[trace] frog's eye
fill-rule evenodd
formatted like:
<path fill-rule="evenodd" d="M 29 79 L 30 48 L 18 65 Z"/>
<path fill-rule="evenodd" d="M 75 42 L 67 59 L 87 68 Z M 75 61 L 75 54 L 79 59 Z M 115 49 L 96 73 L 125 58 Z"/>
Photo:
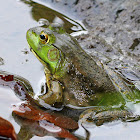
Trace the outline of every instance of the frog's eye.
<path fill-rule="evenodd" d="M 40 39 L 43 44 L 50 42 L 49 41 L 49 36 L 43 32 L 40 34 Z"/>
<path fill-rule="evenodd" d="M 41 34 L 40 37 L 43 41 L 44 40 L 46 39 L 45 35 Z"/>

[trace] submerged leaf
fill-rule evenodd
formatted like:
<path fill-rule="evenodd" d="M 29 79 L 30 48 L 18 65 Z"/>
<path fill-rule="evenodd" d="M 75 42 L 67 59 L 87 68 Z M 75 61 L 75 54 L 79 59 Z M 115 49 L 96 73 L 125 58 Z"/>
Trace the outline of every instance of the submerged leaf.
<path fill-rule="evenodd" d="M 52 136 L 61 138 L 65 138 L 73 140 L 78 140 L 78 138 L 76 137 L 66 129 L 74 129 L 78 128 L 78 126 L 77 122 L 76 122 L 70 118 L 68 118 L 65 116 L 60 115 L 52 113 L 45 112 L 32 106 L 28 104 L 22 104 L 19 106 L 15 107 L 13 112 L 13 116 L 17 123 L 19 123 L 21 126 L 20 133 L 18 134 L 18 138 L 22 139 L 25 137 L 31 137 L 35 135 L 42 137 L 47 135 L 48 136 Z"/>
<path fill-rule="evenodd" d="M 28 104 L 21 104 L 21 105 L 15 108 L 14 108 L 13 112 L 17 115 L 23 118 L 32 120 L 37 121 L 42 120 L 46 120 L 50 122 L 56 124 L 54 125 L 59 126 L 66 129 L 77 129 L 78 127 L 78 123 L 70 118 L 67 117 L 59 114 L 53 113 L 49 113 L 36 108 Z"/>
<path fill-rule="evenodd" d="M 3 139 L 6 138 L 4 139 L 8 138 L 14 140 L 16 140 L 16 134 L 14 128 L 10 122 L 6 120 L 1 117 L 0 118 L 0 140 L 3 136 Z"/>

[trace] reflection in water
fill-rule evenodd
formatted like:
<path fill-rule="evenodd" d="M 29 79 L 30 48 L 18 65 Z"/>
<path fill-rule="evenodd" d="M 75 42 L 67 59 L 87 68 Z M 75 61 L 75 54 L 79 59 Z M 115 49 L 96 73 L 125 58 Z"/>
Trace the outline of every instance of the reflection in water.
<path fill-rule="evenodd" d="M 41 19 L 47 19 L 50 23 L 57 22 L 59 23 L 64 22 L 64 27 L 66 30 L 66 32 L 70 33 L 74 32 L 73 28 L 71 27 L 76 27 L 75 30 L 76 31 L 80 30 L 84 30 L 84 28 L 77 22 L 73 20 L 68 17 L 66 17 L 66 16 L 59 13 L 45 6 L 35 2 L 31 1 L 21 0 L 22 1 L 26 4 L 30 5 L 32 8 L 31 13 L 34 20 L 39 21 Z"/>

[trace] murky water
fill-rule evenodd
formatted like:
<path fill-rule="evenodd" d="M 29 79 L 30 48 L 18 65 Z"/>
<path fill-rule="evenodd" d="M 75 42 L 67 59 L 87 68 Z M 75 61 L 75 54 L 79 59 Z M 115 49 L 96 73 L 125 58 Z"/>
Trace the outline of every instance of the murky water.
<path fill-rule="evenodd" d="M 30 82 L 33 88 L 35 93 L 40 93 L 40 86 L 45 78 L 42 64 L 36 59 L 30 51 L 27 44 L 26 37 L 26 32 L 29 28 L 34 27 L 39 25 L 38 21 L 42 18 L 47 19 L 51 22 L 55 21 L 60 22 L 64 22 L 64 27 L 68 33 L 72 33 L 76 31 L 80 31 L 85 29 L 82 23 L 82 18 L 78 17 L 75 13 L 71 14 L 71 8 L 66 10 L 65 8 L 61 9 L 61 5 L 56 5 L 51 3 L 52 1 L 39 0 L 34 2 L 30 1 L 8 0 L 4 1 L 1 1 L 0 12 L 1 13 L 0 28 L 1 32 L 0 37 L 0 45 L 1 43 L 0 52 L 0 70 L 6 71 L 13 74 L 22 76 Z M 134 122 L 124 123 L 119 121 L 111 123 L 97 127 L 89 127 L 88 129 L 91 134 L 90 139 L 102 140 L 106 140 L 106 139 L 110 140 L 114 139 L 115 140 L 122 140 L 126 139 L 131 140 L 135 140 L 139 139 L 140 122 Z M 21 103 L 21 101 L 17 98 L 12 90 L 6 88 L 0 87 L 0 105 L 1 107 L 0 112 L 0 116 L 10 121 L 14 126 L 17 134 L 20 128 L 18 124 L 14 120 L 11 115 L 12 111 L 12 105 Z M 85 130 L 81 127 L 74 133 L 81 136 L 85 138 L 86 136 Z M 31 139 L 35 140 L 42 139 L 40 140 L 51 139 L 56 139 L 50 136 L 42 137 L 35 136 Z M 60 13 L 56 12 L 60 10 Z"/>

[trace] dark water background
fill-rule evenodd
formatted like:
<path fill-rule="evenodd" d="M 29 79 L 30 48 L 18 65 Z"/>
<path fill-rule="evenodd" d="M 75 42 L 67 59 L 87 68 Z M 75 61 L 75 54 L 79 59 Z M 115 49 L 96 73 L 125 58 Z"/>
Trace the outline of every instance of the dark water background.
<path fill-rule="evenodd" d="M 40 86 L 45 77 L 42 64 L 38 61 L 30 51 L 27 44 L 26 37 L 26 32 L 29 28 L 34 27 L 39 25 L 38 20 L 42 18 L 48 19 L 51 23 L 55 20 L 59 21 L 63 20 L 66 31 L 70 33 L 77 31 L 83 30 L 85 28 L 82 24 L 82 18 L 76 15 L 76 13 L 72 13 L 71 8 L 67 9 L 63 8 L 59 5 L 51 3 L 51 0 L 42 1 L 36 0 L 37 3 L 31 3 L 27 1 L 11 0 L 7 0 L 5 1 L 1 1 L 0 10 L 0 32 L 1 30 L 0 39 L 0 58 L 3 60 L 0 64 L 0 70 L 6 71 L 13 74 L 22 76 L 30 82 L 35 92 L 36 93 L 40 92 Z M 123 139 L 132 140 L 138 140 L 139 138 L 140 122 L 124 123 L 119 121 L 114 122 L 106 124 L 99 127 L 92 127 L 88 129 L 91 134 L 91 139 L 100 140 L 106 140 L 106 139 L 110 140 L 114 139 L 115 140 L 125 140 Z M 17 134 L 20 128 L 18 124 L 14 120 L 11 115 L 12 111 L 12 105 L 21 103 L 21 101 L 17 98 L 12 90 L 6 88 L 0 87 L 0 116 L 10 121 L 14 126 Z M 35 136 L 31 139 L 35 140 L 42 139 L 40 140 L 51 139 L 56 139 L 50 136 L 42 137 L 44 138 Z M 85 137 L 85 133 L 84 129 L 80 128 L 74 133 Z M 49 7 L 54 9 L 54 10 L 47 8 Z M 43 4 L 44 5 L 37 4 L 39 3 Z M 59 13 L 53 10 L 59 11 Z"/>

